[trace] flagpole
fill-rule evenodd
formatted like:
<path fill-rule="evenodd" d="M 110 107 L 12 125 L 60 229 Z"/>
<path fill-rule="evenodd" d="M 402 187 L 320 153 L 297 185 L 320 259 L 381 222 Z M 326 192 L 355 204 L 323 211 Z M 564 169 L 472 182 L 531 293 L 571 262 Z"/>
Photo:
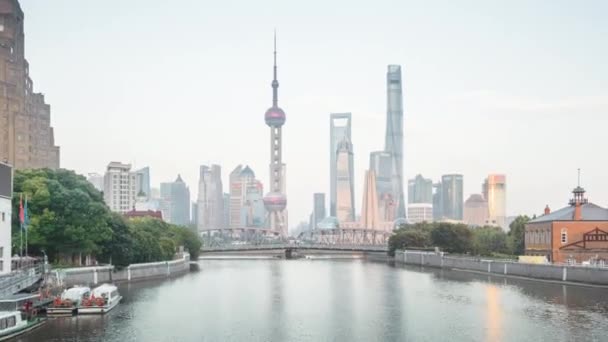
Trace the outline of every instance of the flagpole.
<path fill-rule="evenodd" d="M 28 229 L 27 225 L 28 223 L 27 202 L 28 202 L 27 195 L 25 197 L 24 220 L 25 238 L 25 252 L 26 258 L 28 255 Z"/>

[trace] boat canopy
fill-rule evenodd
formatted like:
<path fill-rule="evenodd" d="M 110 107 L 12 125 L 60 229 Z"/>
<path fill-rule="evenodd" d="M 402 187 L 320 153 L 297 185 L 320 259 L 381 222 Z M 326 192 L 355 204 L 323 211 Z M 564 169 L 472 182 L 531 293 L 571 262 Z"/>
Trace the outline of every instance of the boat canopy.
<path fill-rule="evenodd" d="M 72 301 L 77 301 L 81 299 L 85 295 L 91 291 L 89 287 L 74 287 L 64 291 L 62 295 L 62 299 L 68 299 Z"/>
<path fill-rule="evenodd" d="M 94 289 L 93 288 L 92 295 L 96 297 L 101 297 L 105 294 L 106 296 L 110 294 L 114 291 L 117 291 L 117 287 L 115 285 L 107 284 L 103 284 L 98 287 Z"/>

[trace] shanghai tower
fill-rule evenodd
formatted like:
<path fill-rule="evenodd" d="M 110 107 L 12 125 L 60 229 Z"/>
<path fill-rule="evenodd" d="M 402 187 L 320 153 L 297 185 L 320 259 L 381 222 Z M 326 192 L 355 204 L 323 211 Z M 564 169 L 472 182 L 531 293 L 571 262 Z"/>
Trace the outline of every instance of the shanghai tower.
<path fill-rule="evenodd" d="M 286 120 L 286 116 L 284 112 L 278 105 L 278 93 L 279 83 L 277 79 L 276 48 L 276 35 L 275 33 L 274 46 L 274 62 L 273 73 L 274 77 L 271 84 L 273 91 L 273 98 L 272 107 L 265 112 L 265 122 L 270 128 L 270 191 L 263 199 L 264 205 L 268 213 L 268 220 L 269 228 L 276 234 L 282 237 L 287 237 L 287 213 L 286 209 L 287 201 L 285 194 L 285 164 L 282 163 L 282 127 Z"/>
<path fill-rule="evenodd" d="M 403 180 L 403 103 L 402 87 L 401 66 L 397 65 L 389 65 L 387 73 L 387 114 L 385 144 L 385 151 L 391 154 L 391 177 L 392 197 L 396 208 L 395 219 L 406 217 Z"/>

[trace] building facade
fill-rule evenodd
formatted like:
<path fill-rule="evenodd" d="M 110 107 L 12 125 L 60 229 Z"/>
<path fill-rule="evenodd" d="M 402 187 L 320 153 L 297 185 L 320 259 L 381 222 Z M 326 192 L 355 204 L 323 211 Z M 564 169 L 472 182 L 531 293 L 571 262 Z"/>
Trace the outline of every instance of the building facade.
<path fill-rule="evenodd" d="M 412 223 L 431 222 L 433 221 L 433 207 L 431 203 L 409 203 L 408 206 L 408 222 Z"/>
<path fill-rule="evenodd" d="M 265 218 L 266 212 L 264 202 L 262 183 L 255 178 L 255 174 L 252 169 L 248 166 L 243 167 L 240 165 L 234 169 L 230 175 L 230 204 L 229 208 L 230 216 L 230 228 L 263 227 L 266 222 Z"/>
<path fill-rule="evenodd" d="M 33 82 L 29 75 L 29 65 L 25 57 L 24 26 L 24 14 L 17 0 L 0 0 L 0 66 L 0 141 L 0 161 L 8 161 L 15 169 L 32 168 L 59 168 L 60 151 L 54 140 L 54 132 L 50 122 L 50 107 L 45 101 L 44 94 L 33 92 Z"/>
<path fill-rule="evenodd" d="M 224 213 L 223 186 L 221 178 L 221 167 L 218 165 L 210 165 L 212 166 L 201 165 L 199 175 L 199 183 L 197 205 L 197 212 L 192 214 L 197 217 L 197 229 L 201 231 L 212 229 L 225 228 L 224 223 Z"/>
<path fill-rule="evenodd" d="M 461 221 L 463 220 L 463 176 L 459 174 L 450 174 L 448 175 L 443 175 L 441 182 L 441 199 L 442 203 L 441 210 L 441 219 Z"/>
<path fill-rule="evenodd" d="M 0 274 L 11 273 L 12 238 L 11 236 L 12 232 L 11 228 L 12 212 L 13 172 L 12 167 L 13 166 L 0 162 Z"/>
<path fill-rule="evenodd" d="M 378 195 L 376 189 L 376 178 L 373 170 L 366 171 L 362 209 L 360 223 L 361 221 L 361 227 L 367 229 L 379 229 L 381 221 L 379 216 L 378 199 Z"/>
<path fill-rule="evenodd" d="M 501 174 L 490 174 L 485 180 L 482 186 L 484 197 L 488 204 L 488 223 L 491 225 L 495 225 L 500 227 L 504 230 L 508 229 L 506 218 L 506 176 Z"/>
<path fill-rule="evenodd" d="M 404 161 L 403 156 L 404 142 L 403 138 L 404 124 L 404 120 L 401 66 L 397 65 L 389 65 L 386 77 L 387 85 L 387 116 L 385 140 L 385 151 L 391 154 L 392 160 L 392 175 L 391 180 L 393 192 L 393 197 L 396 207 L 396 218 L 406 218 L 404 187 Z"/>
<path fill-rule="evenodd" d="M 134 209 L 136 201 L 136 174 L 131 171 L 131 165 L 118 162 L 110 162 L 107 167 L 104 177 L 104 201 L 112 211 L 120 213 L 125 213 Z"/>
<path fill-rule="evenodd" d="M 383 151 L 378 151 L 370 153 L 370 163 L 369 170 L 374 172 L 376 176 L 376 190 L 378 198 L 378 209 L 380 220 L 384 222 L 393 221 L 396 219 L 396 213 L 395 202 L 393 197 L 392 178 L 392 158 L 390 153 Z"/>
<path fill-rule="evenodd" d="M 162 214 L 166 221 L 172 224 L 186 226 L 190 224 L 190 210 L 191 206 L 189 189 L 179 174 L 174 182 L 161 183 L 161 201 L 162 203 L 161 208 Z"/>
<path fill-rule="evenodd" d="M 481 194 L 472 194 L 464 203 L 463 221 L 470 226 L 483 226 L 488 224 L 488 203 Z"/>
<path fill-rule="evenodd" d="M 425 179 L 422 175 L 418 174 L 415 178 L 408 181 L 408 203 L 432 203 L 433 199 L 433 183 L 431 179 Z"/>
<path fill-rule="evenodd" d="M 340 222 L 353 221 L 355 220 L 354 192 L 353 165 L 353 159 L 352 144 L 344 137 L 342 141 L 338 145 L 336 153 L 335 196 L 335 202 L 336 216 Z"/>
<path fill-rule="evenodd" d="M 150 167 L 145 167 L 136 171 L 135 170 L 136 178 L 136 190 L 138 196 L 143 196 L 147 199 L 150 199 L 152 194 L 151 195 L 150 172 Z"/>
<path fill-rule="evenodd" d="M 530 221 L 525 227 L 525 255 L 544 256 L 551 262 L 558 263 L 586 263 L 605 266 L 608 262 L 608 209 L 599 206 L 589 202 L 584 196 L 585 190 L 579 186 L 573 190 L 573 197 L 570 201 L 568 206 L 553 212 L 547 206 L 543 215 Z"/>
<path fill-rule="evenodd" d="M 319 222 L 321 222 L 327 215 L 325 201 L 325 193 L 313 193 L 313 212 L 311 216 L 310 223 L 312 229 L 316 229 Z"/>
<path fill-rule="evenodd" d="M 351 127 L 352 117 L 351 113 L 332 113 L 330 116 L 330 202 L 329 204 L 331 216 L 337 216 L 337 202 L 338 194 L 337 190 L 338 184 L 338 172 L 337 155 L 340 144 L 345 140 L 350 144 L 350 154 L 347 161 L 348 166 L 343 166 L 343 167 L 348 167 L 349 172 L 348 177 L 352 182 L 348 185 L 351 196 L 351 204 L 354 203 L 354 159 L 352 141 Z M 354 212 L 354 208 L 351 208 L 350 211 Z"/>

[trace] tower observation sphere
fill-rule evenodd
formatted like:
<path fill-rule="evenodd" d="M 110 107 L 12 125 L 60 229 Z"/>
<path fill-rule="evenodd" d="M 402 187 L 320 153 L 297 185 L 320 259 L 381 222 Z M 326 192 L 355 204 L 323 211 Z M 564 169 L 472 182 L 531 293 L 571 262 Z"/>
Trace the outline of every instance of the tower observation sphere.
<path fill-rule="evenodd" d="M 266 111 L 265 116 L 265 121 L 268 126 L 273 127 L 282 127 L 286 120 L 286 116 L 285 113 L 281 108 L 273 106 Z"/>

